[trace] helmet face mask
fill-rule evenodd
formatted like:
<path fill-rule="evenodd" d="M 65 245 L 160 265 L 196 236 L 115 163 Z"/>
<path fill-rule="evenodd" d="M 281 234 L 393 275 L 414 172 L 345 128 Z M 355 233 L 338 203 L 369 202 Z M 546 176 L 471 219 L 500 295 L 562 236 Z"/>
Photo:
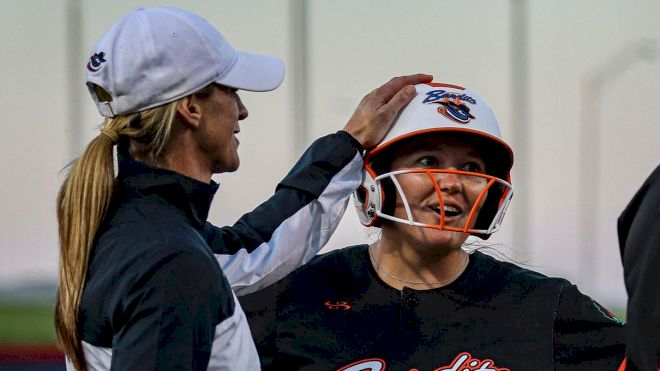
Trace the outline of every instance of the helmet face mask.
<path fill-rule="evenodd" d="M 354 203 L 362 224 L 366 226 L 379 226 L 385 220 L 414 226 L 472 234 L 485 239 L 498 230 L 513 194 L 509 173 L 513 160 L 512 150 L 500 137 L 499 126 L 489 107 L 475 94 L 457 86 L 431 83 L 416 85 L 417 95 L 400 113 L 387 136 L 366 155 L 362 183 L 354 195 Z M 421 139 L 442 141 L 446 133 L 448 137 L 455 137 L 476 147 L 486 163 L 487 174 L 461 170 L 424 167 L 389 169 L 388 152 L 402 143 L 415 143 Z M 461 187 L 466 187 L 470 205 L 446 204 L 440 185 L 446 177 L 452 177 L 461 182 Z M 422 192 L 430 193 L 423 203 L 411 195 Z M 404 186 L 414 178 L 418 179 L 415 186 Z"/>
<path fill-rule="evenodd" d="M 380 194 L 395 198 L 398 207 L 404 211 L 404 215 L 396 215 L 390 206 L 388 211 L 383 206 L 383 201 L 366 206 L 371 208 L 370 215 L 383 219 L 415 226 L 479 235 L 488 235 L 496 232 L 499 228 L 504 214 L 512 196 L 512 186 L 508 182 L 494 176 L 471 172 L 448 169 L 409 168 L 397 170 L 376 176 L 373 180 L 376 186 L 375 190 L 385 190 L 384 182 L 392 183 L 395 192 L 384 191 Z M 429 204 L 437 208 L 436 212 L 438 216 L 437 221 L 430 221 L 419 212 L 419 204 L 410 201 L 411 190 L 402 185 L 404 178 L 413 176 L 426 178 L 427 188 L 431 188 L 437 202 Z M 455 176 L 474 197 L 466 209 L 449 205 L 445 203 L 438 178 L 446 175 Z M 484 206 L 489 198 L 496 200 L 499 206 L 494 218 L 486 225 L 478 225 L 477 222 L 480 211 Z M 458 212 L 463 215 L 461 223 L 447 222 L 447 219 L 452 218 Z M 373 200 L 382 200 L 385 198 L 376 196 Z"/>

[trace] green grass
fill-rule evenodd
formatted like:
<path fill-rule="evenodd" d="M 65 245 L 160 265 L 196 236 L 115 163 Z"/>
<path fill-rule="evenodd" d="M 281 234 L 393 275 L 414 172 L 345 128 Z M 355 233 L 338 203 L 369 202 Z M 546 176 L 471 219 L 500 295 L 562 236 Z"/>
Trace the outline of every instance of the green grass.
<path fill-rule="evenodd" d="M 0 305 L 0 344 L 51 344 L 55 343 L 55 336 L 53 322 L 53 316 L 54 310 L 52 305 L 46 305 L 12 304 L 4 303 Z"/>
<path fill-rule="evenodd" d="M 619 307 L 615 307 L 611 308 L 607 308 L 616 316 L 616 318 L 625 323 L 626 319 L 626 309 L 624 306 L 623 308 Z"/>
<path fill-rule="evenodd" d="M 0 303 L 0 344 L 55 344 L 55 337 L 53 323 L 53 316 L 54 310 L 52 305 L 42 304 L 18 304 Z M 612 312 L 621 320 L 625 320 L 625 308 L 611 308 Z"/>

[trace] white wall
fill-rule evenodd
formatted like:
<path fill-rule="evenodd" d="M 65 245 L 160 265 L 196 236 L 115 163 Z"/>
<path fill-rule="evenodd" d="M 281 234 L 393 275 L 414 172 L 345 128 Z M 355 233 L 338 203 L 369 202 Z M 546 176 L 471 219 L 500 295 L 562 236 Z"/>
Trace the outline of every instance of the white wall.
<path fill-rule="evenodd" d="M 512 246 L 516 199 L 500 233 L 489 241 L 505 244 L 504 253 L 524 251 L 530 266 L 545 273 L 567 277 L 607 304 L 620 307 L 625 301 L 614 220 L 646 176 L 660 160 L 659 106 L 660 60 L 636 63 L 609 84 L 602 98 L 600 160 L 595 164 L 601 171 L 598 199 L 597 235 L 593 237 L 593 275 L 587 281 L 578 260 L 580 234 L 578 212 L 584 206 L 579 198 L 579 131 L 582 107 L 581 82 L 623 48 L 643 37 L 660 40 L 660 3 L 650 0 L 602 0 L 580 1 L 557 0 L 529 2 L 530 139 L 528 158 L 532 168 L 530 179 L 530 246 Z M 137 7 L 164 3 L 188 8 L 205 16 L 239 49 L 282 56 L 289 67 L 293 64 L 288 1 L 144 1 L 82 2 L 83 25 L 79 82 L 82 101 L 72 103 L 67 91 L 66 0 L 5 2 L 0 17 L 2 67 L 0 71 L 0 119 L 4 134 L 0 139 L 0 162 L 3 168 L 0 222 L 0 286 L 28 281 L 55 280 L 57 268 L 57 243 L 54 204 L 63 166 L 82 148 L 71 148 L 68 141 L 72 124 L 67 121 L 71 103 L 82 108 L 83 137 L 86 143 L 96 132 L 100 119 L 84 89 L 81 67 L 97 38 L 119 17 Z M 312 138 L 340 129 L 362 96 L 394 75 L 423 72 L 435 74 L 436 80 L 464 85 L 480 93 L 494 109 L 506 137 L 512 137 L 511 63 L 510 2 L 486 0 L 462 2 L 431 0 L 398 1 L 390 0 L 309 1 L 309 127 Z M 294 140 L 292 80 L 288 78 L 280 89 L 268 94 L 241 93 L 251 115 L 242 125 L 240 154 L 243 162 L 239 172 L 216 177 L 222 185 L 209 218 L 216 224 L 229 224 L 267 198 L 299 154 Z M 327 249 L 363 242 L 369 232 L 359 226 L 351 209 Z"/>

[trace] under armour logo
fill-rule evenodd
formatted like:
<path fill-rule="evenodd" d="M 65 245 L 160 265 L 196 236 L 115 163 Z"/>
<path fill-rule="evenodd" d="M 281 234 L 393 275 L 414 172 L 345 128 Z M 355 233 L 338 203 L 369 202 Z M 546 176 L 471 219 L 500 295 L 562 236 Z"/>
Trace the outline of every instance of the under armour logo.
<path fill-rule="evenodd" d="M 324 304 L 328 309 L 335 310 L 350 310 L 352 307 L 345 301 L 339 301 L 334 303 L 330 301 L 326 301 Z"/>

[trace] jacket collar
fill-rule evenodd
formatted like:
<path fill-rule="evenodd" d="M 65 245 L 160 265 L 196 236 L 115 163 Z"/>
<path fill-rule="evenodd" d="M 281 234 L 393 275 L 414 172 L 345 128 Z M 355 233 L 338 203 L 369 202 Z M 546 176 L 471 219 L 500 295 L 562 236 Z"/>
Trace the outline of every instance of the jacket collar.
<path fill-rule="evenodd" d="M 204 225 L 207 219 L 213 197 L 219 186 L 214 180 L 209 184 L 201 182 L 170 170 L 159 168 L 134 160 L 126 153 L 120 150 L 118 154 L 118 178 L 119 187 L 125 192 L 147 196 L 155 193 L 173 206 L 184 212 L 186 216 L 195 227 L 200 228 Z"/>

